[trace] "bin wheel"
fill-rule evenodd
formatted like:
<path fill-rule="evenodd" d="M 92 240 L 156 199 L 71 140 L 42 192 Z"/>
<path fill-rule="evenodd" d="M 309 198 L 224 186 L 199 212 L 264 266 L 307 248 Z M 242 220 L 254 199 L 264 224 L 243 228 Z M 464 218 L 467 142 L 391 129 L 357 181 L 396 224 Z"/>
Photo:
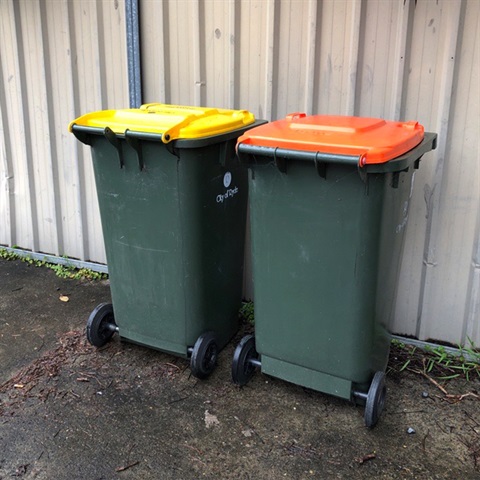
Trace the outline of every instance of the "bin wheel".
<path fill-rule="evenodd" d="M 386 390 L 385 379 L 385 374 L 379 370 L 374 376 L 368 391 L 364 417 L 365 423 L 368 428 L 372 428 L 376 425 L 385 405 Z"/>
<path fill-rule="evenodd" d="M 92 311 L 87 321 L 86 334 L 88 342 L 95 347 L 101 347 L 110 341 L 117 328 L 114 318 L 113 307 L 111 303 L 101 303 Z"/>
<path fill-rule="evenodd" d="M 254 335 L 246 335 L 241 340 L 235 350 L 232 363 L 232 379 L 234 383 L 241 386 L 246 385 L 253 375 L 256 368 L 254 364 L 249 361 L 253 359 L 257 360 L 259 356 L 256 350 L 255 343 L 255 339 Z"/>
<path fill-rule="evenodd" d="M 203 379 L 207 378 L 214 370 L 217 362 L 218 354 L 218 347 L 216 337 L 213 332 L 206 332 L 198 338 L 193 348 L 190 361 L 191 372 L 196 378 Z"/>

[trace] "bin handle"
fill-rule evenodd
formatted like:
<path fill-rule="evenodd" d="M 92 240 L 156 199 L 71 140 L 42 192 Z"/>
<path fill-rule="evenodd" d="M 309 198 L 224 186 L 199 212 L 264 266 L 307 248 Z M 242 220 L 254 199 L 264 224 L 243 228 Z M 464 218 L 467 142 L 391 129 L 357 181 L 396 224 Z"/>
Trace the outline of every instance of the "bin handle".
<path fill-rule="evenodd" d="M 115 133 L 107 126 L 104 130 L 104 135 L 107 141 L 115 148 L 117 152 L 120 165 L 120 168 L 123 168 L 124 166 L 123 154 L 120 141 L 118 139 Z"/>

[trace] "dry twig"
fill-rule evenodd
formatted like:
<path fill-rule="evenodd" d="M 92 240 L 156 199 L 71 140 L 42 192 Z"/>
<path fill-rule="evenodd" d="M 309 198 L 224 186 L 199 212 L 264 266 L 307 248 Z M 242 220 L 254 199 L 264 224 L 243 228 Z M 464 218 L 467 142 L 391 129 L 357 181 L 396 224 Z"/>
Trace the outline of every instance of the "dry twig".
<path fill-rule="evenodd" d="M 374 453 L 370 454 L 368 454 L 362 457 L 356 459 L 356 460 L 360 465 L 365 463 L 366 462 L 370 460 L 372 460 L 376 458 L 376 454 Z"/>
<path fill-rule="evenodd" d="M 121 472 L 126 470 L 130 468 L 139 464 L 140 463 L 139 461 L 135 461 L 125 466 L 116 468 L 115 471 L 117 472 Z"/>
<path fill-rule="evenodd" d="M 419 370 L 409 369 L 411 371 L 424 377 L 428 380 L 440 390 L 445 396 L 449 400 L 459 402 L 468 397 L 472 397 L 480 400 L 480 395 L 473 392 L 469 392 L 462 394 L 449 394 L 447 390 L 435 380 L 429 376 L 424 372 Z"/>

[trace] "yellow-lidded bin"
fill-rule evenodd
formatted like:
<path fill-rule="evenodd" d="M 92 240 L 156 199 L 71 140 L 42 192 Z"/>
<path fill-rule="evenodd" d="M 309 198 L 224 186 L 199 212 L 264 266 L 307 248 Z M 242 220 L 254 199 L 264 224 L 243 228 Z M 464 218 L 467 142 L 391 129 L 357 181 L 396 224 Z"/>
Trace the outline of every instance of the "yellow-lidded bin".
<path fill-rule="evenodd" d="M 215 366 L 217 353 L 235 333 L 238 327 L 238 311 L 242 296 L 247 190 L 247 170 L 239 162 L 235 153 L 236 139 L 249 128 L 262 124 L 248 111 L 158 104 L 147 104 L 138 109 L 110 110 L 88 113 L 70 123 L 69 129 L 80 141 L 91 146 L 110 280 L 113 305 L 101 303 L 91 314 L 87 324 L 87 337 L 94 346 L 103 346 L 116 330 L 124 339 L 191 359 L 192 373 L 200 379 L 209 375 Z"/>

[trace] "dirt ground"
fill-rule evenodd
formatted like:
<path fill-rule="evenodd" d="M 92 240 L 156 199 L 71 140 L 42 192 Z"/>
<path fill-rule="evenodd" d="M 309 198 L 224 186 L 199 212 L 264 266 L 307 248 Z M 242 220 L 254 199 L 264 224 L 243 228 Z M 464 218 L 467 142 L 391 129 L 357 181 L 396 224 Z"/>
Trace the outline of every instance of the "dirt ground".
<path fill-rule="evenodd" d="M 363 409 L 347 402 L 257 373 L 245 388 L 235 387 L 230 380 L 230 367 L 234 346 L 248 327 L 244 325 L 238 335 L 220 354 L 218 368 L 208 380 L 200 381 L 189 375 L 188 362 L 169 355 L 115 340 L 103 349 L 97 350 L 85 343 L 84 326 L 90 312 L 98 303 L 109 300 L 108 280 L 97 282 L 59 279 L 51 270 L 0 260 L 0 471 L 0 480 L 14 477 L 29 479 L 105 479 L 335 479 L 480 479 L 480 381 L 453 380 L 444 385 L 449 394 L 471 394 L 449 398 L 427 378 L 406 370 L 399 373 L 397 353 L 393 350 L 387 382 L 388 393 L 385 410 L 376 428 L 370 431 L 363 426 Z M 59 301 L 60 294 L 69 298 L 68 302 Z M 406 433 L 412 427 L 416 433 Z"/>

